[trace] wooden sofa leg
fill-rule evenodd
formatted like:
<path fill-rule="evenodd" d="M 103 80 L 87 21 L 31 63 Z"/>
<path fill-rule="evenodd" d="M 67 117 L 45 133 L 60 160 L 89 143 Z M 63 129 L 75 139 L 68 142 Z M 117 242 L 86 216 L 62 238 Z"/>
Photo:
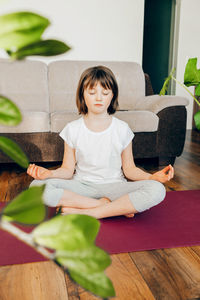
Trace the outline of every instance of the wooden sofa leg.
<path fill-rule="evenodd" d="M 177 156 L 172 157 L 162 156 L 160 157 L 159 158 L 159 165 L 161 166 L 165 166 L 170 165 L 168 164 L 174 165 L 176 157 Z"/>

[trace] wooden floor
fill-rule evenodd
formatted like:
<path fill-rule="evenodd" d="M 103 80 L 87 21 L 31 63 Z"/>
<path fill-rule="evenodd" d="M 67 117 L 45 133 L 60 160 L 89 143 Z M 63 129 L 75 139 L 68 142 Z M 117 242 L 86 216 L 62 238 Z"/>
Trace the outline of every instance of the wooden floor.
<path fill-rule="evenodd" d="M 168 300 L 185 299 L 189 300 L 200 299 L 200 246 L 188 247 L 136 252 L 112 255 L 112 265 L 105 271 L 112 281 L 114 285 L 117 297 L 111 299 L 122 299 L 129 300 L 145 299 Z M 53 262 L 44 262 L 0 267 L 0 300 L 63 300 L 68 299 L 73 300 L 78 299 L 85 300 L 100 299 L 85 291 L 76 284 L 72 282 L 68 276 L 63 273 Z M 200 133 L 188 130 L 187 134 L 185 146 L 182 156 L 176 159 L 174 167 L 175 169 L 175 178 L 165 185 L 168 190 L 185 190 L 200 189 Z M 31 180 L 24 171 L 11 165 L 0 165 L 0 201 L 8 201 L 23 189 L 27 188 Z M 154 165 L 150 162 L 146 162 L 137 166 L 143 167 L 151 173 L 161 168 Z"/>

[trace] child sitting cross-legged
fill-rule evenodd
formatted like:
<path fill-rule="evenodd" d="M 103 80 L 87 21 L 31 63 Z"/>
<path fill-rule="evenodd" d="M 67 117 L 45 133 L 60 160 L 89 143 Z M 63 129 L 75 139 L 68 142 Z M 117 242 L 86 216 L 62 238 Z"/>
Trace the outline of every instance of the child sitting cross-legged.
<path fill-rule="evenodd" d="M 45 205 L 56 207 L 62 207 L 62 214 L 84 214 L 92 216 L 98 219 L 114 216 L 124 215 L 128 217 L 133 217 L 136 213 L 144 211 L 160 203 L 165 198 L 166 192 L 165 188 L 163 184 L 171 179 L 174 175 L 174 168 L 170 165 L 159 171 L 152 174 L 146 172 L 135 166 L 132 150 L 132 141 L 134 134 L 127 123 L 113 116 L 118 106 L 118 86 L 114 75 L 109 68 L 102 66 L 95 66 L 84 71 L 80 78 L 77 90 L 76 103 L 81 117 L 78 119 L 67 124 L 59 134 L 64 141 L 64 155 L 61 167 L 54 170 L 50 170 L 31 163 L 26 172 L 35 179 L 30 186 L 46 184 L 45 190 L 43 196 Z"/>

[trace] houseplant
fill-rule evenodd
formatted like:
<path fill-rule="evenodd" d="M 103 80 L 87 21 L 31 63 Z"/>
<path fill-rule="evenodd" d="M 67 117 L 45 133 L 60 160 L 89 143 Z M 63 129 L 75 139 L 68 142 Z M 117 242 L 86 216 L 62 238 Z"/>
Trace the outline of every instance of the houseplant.
<path fill-rule="evenodd" d="M 199 107 L 199 111 L 195 112 L 194 119 L 195 125 L 198 130 L 200 130 L 200 103 L 198 99 L 199 96 L 200 98 L 200 69 L 197 69 L 197 58 L 189 58 L 185 68 L 184 77 L 184 83 L 179 82 L 173 75 L 175 70 L 175 69 L 172 70 L 170 74 L 166 79 L 160 92 L 160 95 L 165 95 L 167 91 L 170 80 L 174 80 L 175 81 L 183 87 L 193 98 Z M 193 95 L 187 87 L 189 87 L 190 86 L 194 86 L 195 88 L 195 95 Z"/>
<path fill-rule="evenodd" d="M 58 215 L 50 220 L 44 222 L 46 211 L 42 198 L 43 193 L 45 186 L 36 187 L 36 186 L 28 189 L 20 194 L 7 205 L 0 213 L 0 228 L 9 232 L 29 245 L 33 247 L 44 256 L 54 261 L 70 274 L 71 278 L 81 285 L 81 286 L 99 296 L 104 298 L 116 295 L 110 279 L 104 273 L 105 268 L 110 265 L 111 261 L 109 255 L 95 245 L 95 241 L 100 225 L 99 221 L 89 216 L 79 215 L 72 215 L 64 216 Z M 66 52 L 71 48 L 64 43 L 56 40 L 42 40 L 41 37 L 44 31 L 50 24 L 49 20 L 39 15 L 29 12 L 19 12 L 0 16 L 0 47 L 5 50 L 12 60 L 21 59 L 31 55 L 43 55 L 47 56 L 56 55 Z M 21 112 L 15 104 L 4 95 L 0 95 L 0 123 L 4 125 L 11 126 L 17 125 L 21 122 L 22 118 Z M 29 161 L 26 155 L 20 147 L 11 140 L 5 137 L 0 137 L 0 149 L 22 167 L 26 169 L 29 165 Z M 10 222 L 15 222 L 30 225 L 39 224 L 29 235 Z"/>

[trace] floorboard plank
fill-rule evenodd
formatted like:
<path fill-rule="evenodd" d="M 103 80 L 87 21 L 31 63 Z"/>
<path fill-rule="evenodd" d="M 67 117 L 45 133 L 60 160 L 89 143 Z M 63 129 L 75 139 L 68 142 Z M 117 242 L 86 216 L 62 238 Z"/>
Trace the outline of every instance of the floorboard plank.
<path fill-rule="evenodd" d="M 199 257 L 200 259 L 200 246 L 194 246 L 190 248 L 190 249 L 196 253 Z"/>
<path fill-rule="evenodd" d="M 134 262 L 137 266 L 152 292 L 156 300 L 166 300 L 170 299 L 177 300 L 181 300 L 199 297 L 200 295 L 200 259 L 198 255 L 188 247 L 181 248 L 152 250 L 152 251 L 135 252 L 129 253 Z"/>
<path fill-rule="evenodd" d="M 7 171 L 3 172 L 0 176 L 0 202 L 5 202 L 7 198 L 8 189 L 8 185 L 10 174 L 8 171 L 6 172 Z"/>
<path fill-rule="evenodd" d="M 57 266 L 53 262 L 47 261 L 48 262 L 31 263 L 18 265 L 6 266 L 0 268 L 0 300 L 16 300 L 20 299 L 27 300 L 68 300 L 68 296 L 66 286 L 65 277 L 63 271 Z"/>

